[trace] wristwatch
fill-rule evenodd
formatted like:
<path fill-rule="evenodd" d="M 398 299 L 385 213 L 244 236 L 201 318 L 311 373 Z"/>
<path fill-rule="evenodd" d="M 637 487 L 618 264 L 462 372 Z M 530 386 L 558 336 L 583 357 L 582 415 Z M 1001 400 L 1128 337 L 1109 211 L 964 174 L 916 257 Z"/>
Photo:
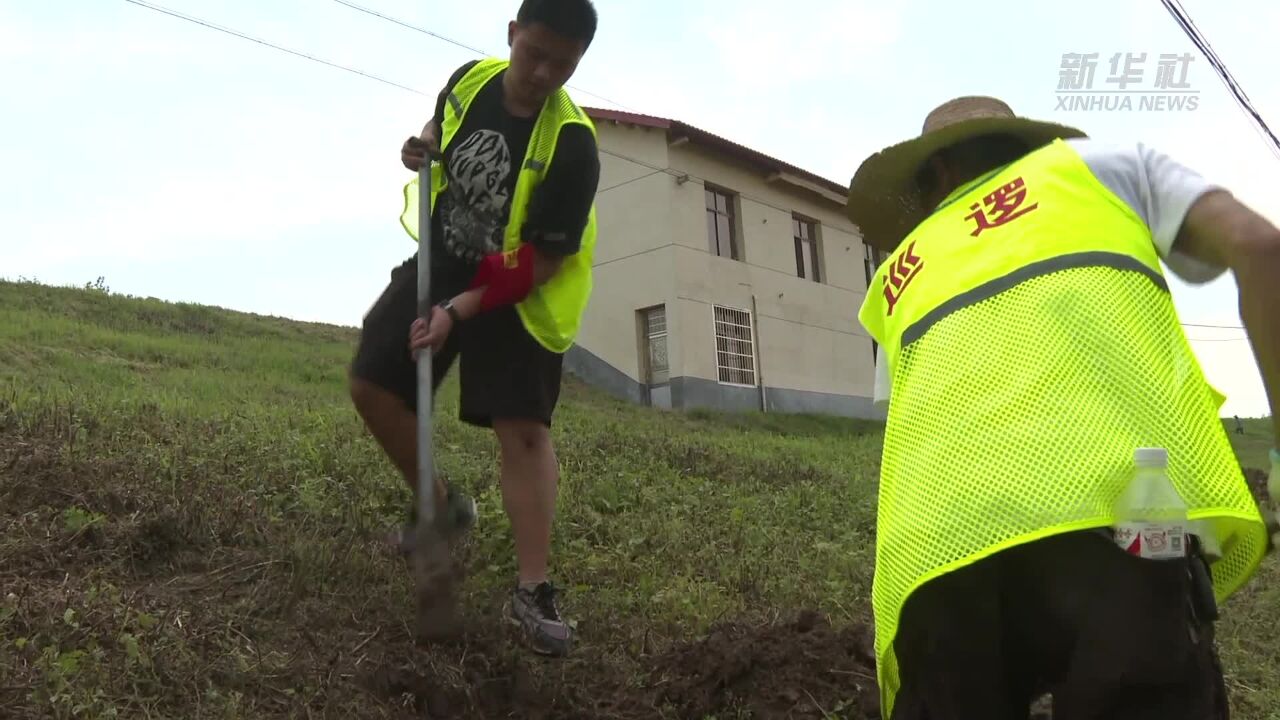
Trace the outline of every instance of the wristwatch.
<path fill-rule="evenodd" d="M 462 320 L 454 305 L 454 298 L 450 298 L 438 304 L 438 306 L 447 313 L 455 326 L 461 324 Z"/>

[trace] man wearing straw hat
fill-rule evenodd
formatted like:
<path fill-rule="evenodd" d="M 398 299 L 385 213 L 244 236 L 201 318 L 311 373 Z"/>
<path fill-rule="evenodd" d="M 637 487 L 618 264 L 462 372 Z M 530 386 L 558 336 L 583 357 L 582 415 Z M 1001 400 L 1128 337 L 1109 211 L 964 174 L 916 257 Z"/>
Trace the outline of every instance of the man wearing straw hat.
<path fill-rule="evenodd" d="M 931 111 L 919 137 L 875 153 L 862 164 L 850 184 L 849 213 L 868 243 L 890 253 L 868 291 L 859 319 L 882 349 L 878 369 L 889 404 L 879 494 L 874 604 L 878 669 L 884 716 L 893 720 L 1025 718 L 1035 696 L 1051 691 L 1056 717 L 1226 718 L 1226 698 L 1212 637 L 1217 604 L 1248 581 L 1268 547 L 1267 532 L 1218 417 L 1222 397 L 1208 385 L 1176 317 L 1161 261 L 1187 282 L 1206 282 L 1230 268 L 1239 286 L 1241 312 L 1274 408 L 1280 392 L 1280 231 L 1201 176 L 1143 144 L 1102 145 L 1075 128 L 1021 118 L 995 98 L 963 96 Z M 1158 560 L 1129 555 L 1112 539 L 1113 503 L 1131 477 L 1136 447 L 1166 448 L 1169 476 L 1186 503 L 1194 532 L 1185 558 Z"/>

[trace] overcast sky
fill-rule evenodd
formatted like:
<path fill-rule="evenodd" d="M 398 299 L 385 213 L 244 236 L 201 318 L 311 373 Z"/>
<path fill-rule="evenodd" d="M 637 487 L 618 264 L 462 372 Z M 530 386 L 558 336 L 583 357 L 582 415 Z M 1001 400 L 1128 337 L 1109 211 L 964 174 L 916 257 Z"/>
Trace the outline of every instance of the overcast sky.
<path fill-rule="evenodd" d="M 0 67 L 4 124 L 0 139 L 1 277 L 81 284 L 103 275 L 114 292 L 190 301 L 273 315 L 355 325 L 384 285 L 389 269 L 415 249 L 397 222 L 406 172 L 397 160 L 401 141 L 421 127 L 442 81 L 475 53 L 326 0 L 154 0 L 157 4 L 419 90 L 423 95 L 305 60 L 119 0 L 0 0 Z M 1021 114 L 1075 124 L 1096 138 L 1153 144 L 1225 186 L 1274 221 L 1280 221 L 1280 164 L 1202 57 L 1160 3 L 1105 0 L 984 6 L 938 2 L 696 0 L 597 0 L 601 30 L 572 82 L 578 102 L 678 118 L 845 184 L 868 153 L 917 133 L 924 116 L 936 104 L 961 94 L 996 94 Z M 1056 94 L 1063 53 L 1099 52 L 1093 87 L 1104 88 L 1114 53 L 1147 53 L 1142 86 L 1151 87 L 1159 54 L 1192 52 L 1187 81 L 1199 94 L 1195 111 L 1106 111 L 1060 111 Z M 1280 88 L 1270 70 L 1280 4 L 1184 0 L 1183 5 L 1263 115 L 1280 132 Z M 357 0 L 362 5 L 503 57 L 507 24 L 518 0 L 458 3 L 417 0 Z M 1212 382 L 1230 397 L 1224 412 L 1256 417 L 1268 411 L 1260 380 L 1242 330 L 1187 328 Z M 1172 283 L 1186 323 L 1241 325 L 1230 275 L 1204 287 Z"/>

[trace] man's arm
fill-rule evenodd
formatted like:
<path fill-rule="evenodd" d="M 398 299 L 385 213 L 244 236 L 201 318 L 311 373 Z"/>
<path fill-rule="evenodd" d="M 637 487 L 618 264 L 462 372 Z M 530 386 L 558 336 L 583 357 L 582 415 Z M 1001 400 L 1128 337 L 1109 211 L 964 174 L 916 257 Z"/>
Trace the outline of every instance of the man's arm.
<path fill-rule="evenodd" d="M 562 130 L 552 162 L 543 181 L 533 193 L 522 233 L 524 244 L 516 254 L 517 263 L 531 263 L 531 278 L 528 274 L 530 266 L 518 266 L 514 270 L 527 273 L 517 281 L 511 292 L 495 296 L 487 304 L 483 298 L 491 289 L 487 280 L 454 299 L 454 305 L 462 319 L 472 317 L 495 303 L 499 305 L 519 301 L 527 291 L 548 281 L 559 269 L 565 258 L 578 252 L 598 186 L 600 165 L 597 145 L 593 134 L 583 125 L 570 125 Z M 488 258 L 484 261 L 493 267 L 491 272 L 498 272 L 499 258 Z"/>
<path fill-rule="evenodd" d="M 1225 191 L 1220 189 L 1207 192 L 1192 204 L 1173 244 L 1182 252 L 1203 262 L 1232 270 L 1238 287 L 1240 312 L 1267 391 L 1273 421 L 1274 447 L 1280 448 L 1280 421 L 1275 416 L 1280 403 L 1280 230 Z"/>
<path fill-rule="evenodd" d="M 455 70 L 437 97 L 432 116 L 424 125 L 420 135 L 416 137 L 410 136 L 401 147 L 402 163 L 406 168 L 414 172 L 418 172 L 422 160 L 426 153 L 438 154 L 445 106 L 449 95 L 456 84 L 478 61 L 469 61 Z"/>
<path fill-rule="evenodd" d="M 577 252 L 595 199 L 600 173 L 600 165 L 598 149 L 594 136 L 585 125 L 570 125 L 562 131 L 556 147 L 555 155 L 543 183 L 537 188 L 531 197 L 529 211 L 523 232 L 525 240 L 533 243 L 541 253 L 549 258 L 564 258 Z"/>

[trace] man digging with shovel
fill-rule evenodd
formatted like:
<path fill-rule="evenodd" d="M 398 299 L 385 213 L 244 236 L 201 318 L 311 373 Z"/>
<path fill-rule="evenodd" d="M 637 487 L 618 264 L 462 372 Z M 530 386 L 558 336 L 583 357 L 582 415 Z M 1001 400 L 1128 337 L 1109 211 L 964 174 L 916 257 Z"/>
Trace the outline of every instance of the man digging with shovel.
<path fill-rule="evenodd" d="M 466 423 L 494 430 L 500 449 L 503 505 L 512 525 L 518 574 L 506 612 L 538 653 L 561 657 L 571 648 L 571 630 L 558 609 L 547 571 L 558 471 L 549 428 L 560 390 L 563 353 L 572 345 L 591 291 L 591 268 L 596 235 L 594 204 L 600 168 L 593 124 L 563 89 L 594 37 L 598 18 L 590 0 L 525 0 L 508 28 L 510 60 L 486 59 L 465 64 L 452 74 L 420 136 L 407 139 L 400 153 L 404 166 L 418 172 L 427 154 L 441 159 L 430 168 L 431 226 L 429 236 L 430 317 L 418 316 L 416 255 L 392 271 L 390 283 L 365 318 L 351 374 L 351 397 L 369 429 L 413 488 L 419 475 L 414 413 L 431 411 L 417 406 L 417 377 L 413 352 L 432 352 L 432 386 L 437 388 L 456 359 L 460 366 L 460 418 Z M 448 491 L 437 479 L 434 500 L 446 538 L 466 529 L 474 519 L 473 501 Z M 418 238 L 418 179 L 406 185 L 402 223 L 411 237 Z M 450 587 L 439 587 L 436 624 L 453 625 Z M 439 553 L 439 548 L 414 548 L 414 521 L 397 539 L 403 552 Z M 423 636 L 449 636 L 454 627 L 419 627 Z"/>
<path fill-rule="evenodd" d="M 1268 547 L 1268 533 L 1218 415 L 1222 397 L 1208 385 L 1178 321 L 1161 262 L 1189 282 L 1205 282 L 1230 269 L 1238 285 L 1241 313 L 1274 410 L 1280 396 L 1280 230 L 1196 173 L 1142 144 L 1099 144 L 1073 128 L 1021 118 L 995 98 L 965 97 L 946 102 L 928 114 L 921 136 L 878 152 L 863 163 L 851 182 L 848 211 L 868 242 L 893 254 L 876 273 L 859 318 L 883 350 L 879 363 L 889 401 L 879 492 L 873 605 L 883 713 L 891 720 L 1025 720 L 1037 694 L 1052 692 L 1055 718 L 1205 720 L 1228 717 L 1223 676 L 1212 644 L 1217 604 L 1248 581 Z M 1137 460 L 1158 466 L 1167 453 L 1167 480 L 1181 496 L 1183 519 L 1139 556 L 1112 535 L 1123 491 L 1135 476 Z"/>

